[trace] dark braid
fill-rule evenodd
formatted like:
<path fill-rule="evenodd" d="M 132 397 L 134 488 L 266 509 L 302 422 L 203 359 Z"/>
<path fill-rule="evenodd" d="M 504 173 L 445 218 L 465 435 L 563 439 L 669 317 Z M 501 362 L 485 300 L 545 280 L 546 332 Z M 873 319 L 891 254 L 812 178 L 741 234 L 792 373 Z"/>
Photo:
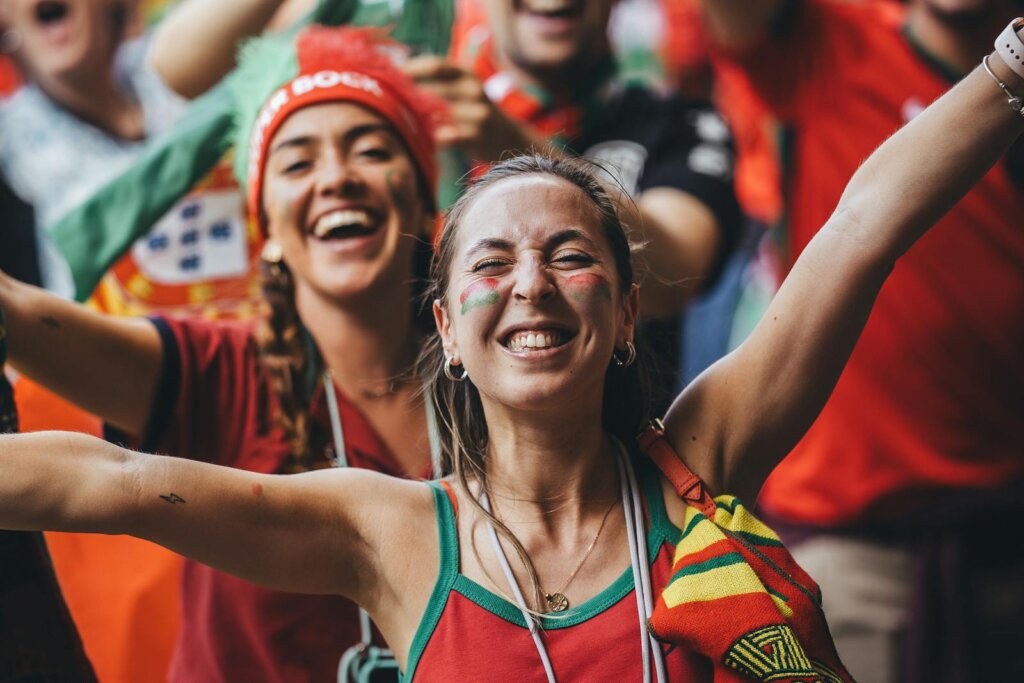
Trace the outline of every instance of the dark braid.
<path fill-rule="evenodd" d="M 277 398 L 278 408 L 276 419 L 291 447 L 291 460 L 284 465 L 285 471 L 302 471 L 314 468 L 310 445 L 308 391 L 304 381 L 307 357 L 303 328 L 295 305 L 294 282 L 291 273 L 283 263 L 261 262 L 262 290 L 267 306 L 256 336 L 261 361 L 269 376 L 271 388 Z"/>

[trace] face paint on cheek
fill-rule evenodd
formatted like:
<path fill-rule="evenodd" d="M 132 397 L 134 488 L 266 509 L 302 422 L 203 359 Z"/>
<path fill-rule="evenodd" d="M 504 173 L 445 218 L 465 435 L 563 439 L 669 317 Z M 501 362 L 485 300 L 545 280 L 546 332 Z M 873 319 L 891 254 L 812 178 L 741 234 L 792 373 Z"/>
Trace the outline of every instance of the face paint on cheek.
<path fill-rule="evenodd" d="M 593 273 L 585 273 L 569 277 L 565 283 L 566 290 L 573 299 L 580 302 L 601 299 L 608 301 L 612 300 L 610 285 L 604 277 Z"/>
<path fill-rule="evenodd" d="M 476 308 L 490 306 L 497 304 L 500 297 L 498 290 L 499 284 L 498 280 L 494 278 L 484 278 L 468 286 L 461 294 L 459 300 L 461 305 L 460 314 L 465 315 L 470 311 Z"/>
<path fill-rule="evenodd" d="M 385 179 L 391 201 L 398 210 L 404 212 L 408 207 L 409 202 L 401 187 L 401 182 L 404 178 L 399 173 L 392 169 L 387 171 Z"/>

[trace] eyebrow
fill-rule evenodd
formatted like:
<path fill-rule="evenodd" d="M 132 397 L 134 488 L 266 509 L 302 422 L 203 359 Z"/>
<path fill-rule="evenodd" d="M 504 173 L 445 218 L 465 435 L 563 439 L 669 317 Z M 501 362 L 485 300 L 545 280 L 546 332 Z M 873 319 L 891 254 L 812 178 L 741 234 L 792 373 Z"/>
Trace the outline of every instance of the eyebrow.
<path fill-rule="evenodd" d="M 551 251 L 565 243 L 577 240 L 584 242 L 592 249 L 597 249 L 597 244 L 584 232 L 578 229 L 572 228 L 557 232 L 545 241 L 545 251 Z M 469 257 L 479 252 L 493 250 L 510 251 L 514 249 L 515 245 L 512 241 L 499 238 L 482 238 L 466 251 L 466 256 Z"/>
<path fill-rule="evenodd" d="M 369 123 L 352 128 L 342 136 L 342 142 L 348 144 L 361 137 L 373 133 L 380 132 L 385 133 L 392 137 L 395 136 L 393 129 L 388 125 L 384 123 Z M 275 144 L 270 151 L 270 155 L 283 148 L 308 146 L 314 144 L 319 139 L 315 136 L 309 135 L 300 135 L 293 137 L 284 139 Z"/>

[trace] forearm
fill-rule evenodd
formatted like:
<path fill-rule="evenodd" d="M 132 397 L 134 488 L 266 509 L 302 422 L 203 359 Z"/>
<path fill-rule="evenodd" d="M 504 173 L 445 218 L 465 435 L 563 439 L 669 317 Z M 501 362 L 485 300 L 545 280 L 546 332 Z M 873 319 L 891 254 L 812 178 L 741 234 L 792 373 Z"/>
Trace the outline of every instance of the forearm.
<path fill-rule="evenodd" d="M 234 68 L 237 49 L 242 40 L 262 32 L 284 0 L 183 0 L 161 23 L 154 33 L 149 57 L 153 66 L 168 86 L 184 97 L 193 98 L 202 94 Z"/>
<path fill-rule="evenodd" d="M 13 279 L 0 272 L 0 305 L 5 311 L 9 360 L 12 366 L 36 382 L 121 428 L 140 435 L 146 426 L 161 370 L 163 353 L 158 334 L 149 321 L 112 318 Z"/>
<path fill-rule="evenodd" d="M 130 518 L 135 501 L 128 475 L 132 468 L 132 454 L 103 440 L 82 434 L 58 432 L 43 432 L 30 434 L 0 436 L 0 528 L 12 530 L 57 530 L 120 533 L 126 529 L 119 521 Z"/>
<path fill-rule="evenodd" d="M 851 237 L 875 250 L 882 250 L 880 258 L 893 261 L 955 204 L 997 162 L 1024 128 L 1024 119 L 1010 109 L 1002 92 L 980 66 L 878 148 L 853 176 L 837 207 L 836 214 L 845 217 L 841 222 L 829 221 L 855 232 Z M 1016 75 L 994 54 L 989 60 L 992 68 L 1013 92 L 1024 96 L 1024 81 Z"/>
<path fill-rule="evenodd" d="M 643 230 L 643 252 L 645 264 L 649 270 L 641 292 L 642 315 L 654 317 L 667 317 L 675 315 L 698 293 L 707 286 L 707 278 L 712 271 L 721 245 L 717 218 L 710 208 L 700 200 L 679 190 L 668 188 L 652 188 L 641 195 L 637 202 L 637 209 Z"/>
<path fill-rule="evenodd" d="M 759 38 L 767 30 L 778 14 L 784 0 L 702 0 L 701 9 L 705 29 L 716 43 L 728 48 L 740 48 Z"/>

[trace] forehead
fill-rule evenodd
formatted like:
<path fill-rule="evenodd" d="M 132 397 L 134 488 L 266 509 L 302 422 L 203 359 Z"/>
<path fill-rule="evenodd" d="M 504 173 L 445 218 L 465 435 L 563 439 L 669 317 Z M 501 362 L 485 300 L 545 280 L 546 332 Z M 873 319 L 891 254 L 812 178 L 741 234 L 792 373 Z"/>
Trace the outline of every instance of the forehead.
<path fill-rule="evenodd" d="M 361 129 L 382 131 L 395 138 L 392 127 L 382 116 L 363 106 L 352 102 L 327 102 L 304 107 L 294 112 L 279 126 L 270 142 L 271 151 L 281 141 L 295 138 L 318 139 L 336 139 Z"/>
<path fill-rule="evenodd" d="M 543 249 L 550 238 L 568 230 L 579 230 L 600 248 L 608 249 L 597 210 L 582 190 L 568 181 L 548 174 L 536 173 L 500 180 L 480 193 L 465 213 L 457 236 L 456 253 L 464 254 L 482 241 L 500 240 L 512 243 L 519 249 Z"/>

